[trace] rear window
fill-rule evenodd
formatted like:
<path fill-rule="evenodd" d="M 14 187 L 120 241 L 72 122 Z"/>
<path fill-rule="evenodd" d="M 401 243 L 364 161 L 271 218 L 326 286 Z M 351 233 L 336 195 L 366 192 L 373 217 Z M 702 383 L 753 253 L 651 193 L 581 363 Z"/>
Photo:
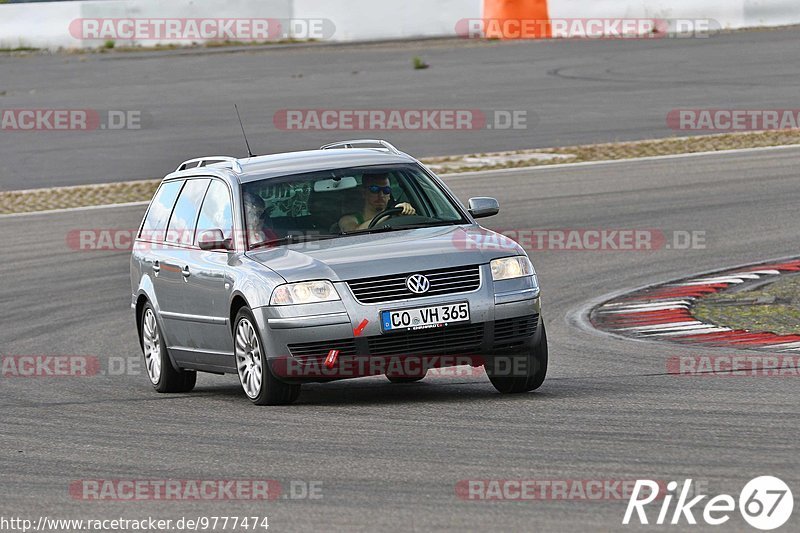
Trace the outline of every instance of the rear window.
<path fill-rule="evenodd" d="M 194 233 L 201 203 L 210 183 L 210 179 L 192 179 L 187 181 L 181 192 L 171 216 L 166 237 L 166 242 L 188 245 L 192 245 L 194 241 Z"/>
<path fill-rule="evenodd" d="M 163 241 L 166 233 L 166 227 L 176 199 L 184 182 L 180 180 L 163 183 L 152 200 L 145 219 L 139 236 L 144 239 L 158 242 Z"/>

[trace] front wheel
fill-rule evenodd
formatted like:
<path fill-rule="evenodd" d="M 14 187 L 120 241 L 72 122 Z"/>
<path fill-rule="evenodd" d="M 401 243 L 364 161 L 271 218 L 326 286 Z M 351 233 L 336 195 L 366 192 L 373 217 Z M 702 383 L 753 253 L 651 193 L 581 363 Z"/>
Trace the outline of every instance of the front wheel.
<path fill-rule="evenodd" d="M 510 394 L 528 392 L 539 388 L 545 380 L 548 361 L 548 353 L 547 338 L 543 320 L 541 326 L 541 333 L 538 341 L 531 346 L 521 348 L 522 353 L 518 353 L 507 355 L 496 355 L 490 358 L 485 364 L 487 374 L 493 386 L 501 393 Z"/>
<path fill-rule="evenodd" d="M 300 385 L 294 384 L 288 384 L 278 380 L 272 373 L 269 367 L 263 343 L 254 318 L 251 311 L 244 306 L 237 315 L 235 322 L 234 334 L 235 338 L 235 357 L 239 378 L 245 393 L 252 402 L 257 405 L 284 405 L 293 403 L 299 397 Z"/>
<path fill-rule="evenodd" d="M 189 392 L 195 387 L 197 375 L 195 371 L 177 370 L 172 366 L 165 343 L 162 338 L 152 305 L 148 302 L 142 310 L 141 325 L 141 340 L 146 370 L 151 383 L 157 392 L 164 393 L 170 393 Z"/>

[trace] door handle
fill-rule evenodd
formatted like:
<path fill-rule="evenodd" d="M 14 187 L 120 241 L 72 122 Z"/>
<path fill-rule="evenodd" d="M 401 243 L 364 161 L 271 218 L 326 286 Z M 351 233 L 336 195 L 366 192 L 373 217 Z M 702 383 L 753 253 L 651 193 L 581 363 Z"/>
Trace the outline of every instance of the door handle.
<path fill-rule="evenodd" d="M 160 266 L 160 262 L 157 260 L 156 259 L 153 263 L 153 271 L 156 273 L 160 272 L 161 268 Z"/>
<path fill-rule="evenodd" d="M 189 276 L 190 278 L 191 273 L 188 265 L 186 265 L 182 271 L 182 275 L 183 275 L 185 281 L 188 281 Z"/>

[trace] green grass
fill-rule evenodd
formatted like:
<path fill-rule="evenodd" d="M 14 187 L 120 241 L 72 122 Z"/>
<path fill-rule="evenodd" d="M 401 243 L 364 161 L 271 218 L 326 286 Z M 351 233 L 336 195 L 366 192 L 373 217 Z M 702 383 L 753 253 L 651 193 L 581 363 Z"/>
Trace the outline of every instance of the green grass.
<path fill-rule="evenodd" d="M 770 332 L 783 335 L 800 334 L 800 276 L 795 274 L 754 290 L 731 293 L 719 293 L 700 300 L 691 311 L 696 318 L 705 322 L 735 329 Z"/>
<path fill-rule="evenodd" d="M 10 48 L 6 47 L 0 47 L 0 52 L 30 52 L 39 51 L 42 49 L 38 48 L 25 46 L 21 46 L 17 47 Z"/>
<path fill-rule="evenodd" d="M 417 70 L 426 69 L 430 67 L 430 65 L 425 62 L 421 57 L 417 56 L 416 56 L 412 58 L 413 69 Z"/>

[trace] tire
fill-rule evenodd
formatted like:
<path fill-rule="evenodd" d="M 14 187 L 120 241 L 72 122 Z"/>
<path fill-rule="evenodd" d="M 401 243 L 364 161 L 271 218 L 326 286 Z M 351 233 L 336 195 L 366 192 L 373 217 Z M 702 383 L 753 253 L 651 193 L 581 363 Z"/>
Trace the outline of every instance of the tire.
<path fill-rule="evenodd" d="M 537 390 L 544 382 L 547 371 L 548 356 L 547 338 L 543 320 L 540 325 L 541 333 L 537 341 L 525 349 L 525 353 L 502 356 L 503 363 L 507 361 L 512 364 L 501 364 L 497 357 L 490 358 L 486 363 L 486 372 L 492 384 L 501 394 L 516 394 Z M 509 371 L 509 368 L 515 368 L 521 371 L 515 374 Z"/>
<path fill-rule="evenodd" d="M 262 338 L 252 313 L 249 308 L 243 307 L 238 313 L 235 320 L 233 333 L 234 339 L 235 360 L 240 382 L 247 397 L 256 405 L 288 405 L 297 400 L 300 392 L 300 384 L 288 384 L 277 379 L 270 369 L 266 355 Z"/>
<path fill-rule="evenodd" d="M 143 307 L 140 322 L 140 338 L 144 359 L 145 369 L 149 379 L 155 390 L 160 393 L 178 393 L 189 392 L 195 387 L 197 375 L 195 371 L 181 370 L 173 368 L 167 348 L 157 322 L 155 312 L 151 304 L 147 302 Z"/>

